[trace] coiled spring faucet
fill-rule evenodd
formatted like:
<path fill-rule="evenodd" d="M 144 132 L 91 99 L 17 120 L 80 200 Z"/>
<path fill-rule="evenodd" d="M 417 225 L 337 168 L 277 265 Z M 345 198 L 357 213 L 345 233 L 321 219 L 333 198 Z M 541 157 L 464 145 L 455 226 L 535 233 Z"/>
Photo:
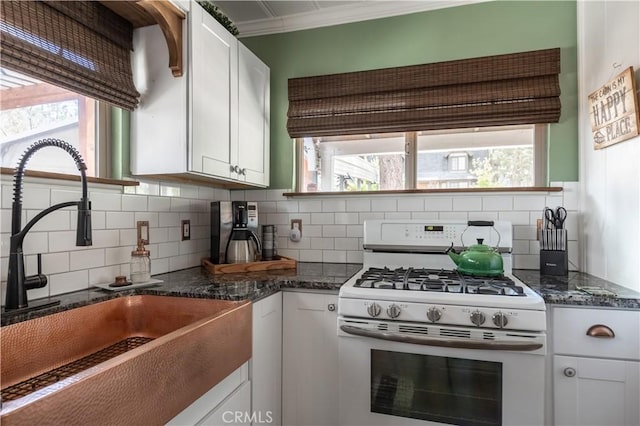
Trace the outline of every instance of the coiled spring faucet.
<path fill-rule="evenodd" d="M 47 277 L 41 273 L 41 255 L 38 253 L 38 273 L 30 276 L 25 276 L 25 269 L 22 245 L 25 237 L 28 232 L 38 221 L 51 212 L 66 207 L 77 206 L 78 212 L 76 246 L 92 246 L 91 225 L 91 204 L 88 198 L 87 193 L 86 165 L 77 150 L 69 143 L 56 139 L 44 139 L 36 142 L 27 149 L 21 158 L 14 174 L 13 202 L 12 207 L 12 227 L 10 239 L 10 246 L 5 311 L 26 310 L 41 308 L 56 303 L 48 303 L 44 305 L 28 307 L 27 290 L 44 287 L 47 283 Z M 82 191 L 82 197 L 80 201 L 63 202 L 50 207 L 40 212 L 21 229 L 22 201 L 22 183 L 25 167 L 27 162 L 35 152 L 46 147 L 57 147 L 63 149 L 72 156 L 81 175 Z"/>

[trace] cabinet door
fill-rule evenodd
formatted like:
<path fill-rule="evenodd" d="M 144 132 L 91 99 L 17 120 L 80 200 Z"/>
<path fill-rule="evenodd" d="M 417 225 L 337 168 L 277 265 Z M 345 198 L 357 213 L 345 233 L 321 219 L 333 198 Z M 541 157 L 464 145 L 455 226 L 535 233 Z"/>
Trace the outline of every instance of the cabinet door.
<path fill-rule="evenodd" d="M 559 426 L 572 425 L 588 425 L 599 426 L 636 425 L 640 424 L 640 393 L 639 389 L 640 379 L 640 362 L 576 357 L 554 356 L 554 416 L 555 424 Z"/>
<path fill-rule="evenodd" d="M 238 163 L 242 172 L 237 178 L 248 183 L 264 186 L 268 186 L 269 180 L 269 161 L 270 137 L 269 133 L 270 95 L 270 70 L 260 59 L 241 43 L 238 43 L 239 78 L 238 115 L 239 124 L 238 135 Z"/>
<path fill-rule="evenodd" d="M 189 170 L 226 178 L 231 176 L 230 166 L 237 164 L 237 150 L 232 149 L 237 140 L 237 68 L 238 64 L 237 53 L 237 39 L 232 35 L 196 3 L 192 1 L 191 26 L 191 49 L 190 53 L 191 71 L 191 106 L 190 123 L 192 131 Z"/>
<path fill-rule="evenodd" d="M 249 426 L 252 424 L 252 420 L 258 420 L 251 412 L 251 382 L 245 382 L 241 387 L 235 390 L 233 394 L 228 397 L 225 401 L 212 412 L 205 417 L 198 425 L 209 426 L 217 426 L 229 424 L 236 426 L 244 425 Z"/>
<path fill-rule="evenodd" d="M 338 425 L 338 378 L 337 295 L 328 294 L 293 292 L 284 292 L 283 297 L 283 425 Z"/>
<path fill-rule="evenodd" d="M 279 292 L 253 304 L 253 320 L 252 367 L 251 377 L 252 381 L 252 408 L 255 415 L 270 419 L 270 425 L 277 426 L 281 424 L 282 380 L 282 293 Z"/>

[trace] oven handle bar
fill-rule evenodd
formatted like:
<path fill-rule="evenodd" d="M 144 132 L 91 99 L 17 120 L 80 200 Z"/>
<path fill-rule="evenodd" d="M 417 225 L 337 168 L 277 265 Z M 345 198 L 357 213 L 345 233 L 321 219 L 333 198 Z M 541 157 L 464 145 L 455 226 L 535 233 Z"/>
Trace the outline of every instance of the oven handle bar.
<path fill-rule="evenodd" d="M 354 335 L 379 339 L 398 342 L 431 346 L 458 348 L 467 349 L 500 350 L 517 351 L 533 351 L 542 348 L 543 344 L 539 343 L 535 343 L 512 341 L 495 341 L 459 340 L 428 337 L 424 337 L 367 329 L 343 324 L 339 328 L 346 333 Z"/>

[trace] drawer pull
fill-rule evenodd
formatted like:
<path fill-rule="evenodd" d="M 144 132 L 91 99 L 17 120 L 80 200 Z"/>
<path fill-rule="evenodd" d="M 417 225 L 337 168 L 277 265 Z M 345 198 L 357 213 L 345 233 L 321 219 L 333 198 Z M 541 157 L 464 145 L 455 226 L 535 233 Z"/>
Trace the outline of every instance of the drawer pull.
<path fill-rule="evenodd" d="M 591 337 L 602 338 L 614 338 L 615 334 L 613 330 L 609 327 L 601 324 L 597 324 L 592 326 L 587 330 L 586 335 Z"/>

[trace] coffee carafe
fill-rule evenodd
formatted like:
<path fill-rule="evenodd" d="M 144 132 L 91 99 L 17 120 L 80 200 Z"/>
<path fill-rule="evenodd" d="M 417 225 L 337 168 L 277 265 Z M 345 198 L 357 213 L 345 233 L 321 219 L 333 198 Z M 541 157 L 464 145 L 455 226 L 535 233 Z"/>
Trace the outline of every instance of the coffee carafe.
<path fill-rule="evenodd" d="M 225 257 L 227 263 L 244 263 L 256 261 L 256 255 L 261 252 L 261 243 L 255 232 L 247 228 L 248 220 L 248 215 L 247 202 L 237 201 L 232 202 L 233 224 L 230 236 L 226 248 Z"/>

